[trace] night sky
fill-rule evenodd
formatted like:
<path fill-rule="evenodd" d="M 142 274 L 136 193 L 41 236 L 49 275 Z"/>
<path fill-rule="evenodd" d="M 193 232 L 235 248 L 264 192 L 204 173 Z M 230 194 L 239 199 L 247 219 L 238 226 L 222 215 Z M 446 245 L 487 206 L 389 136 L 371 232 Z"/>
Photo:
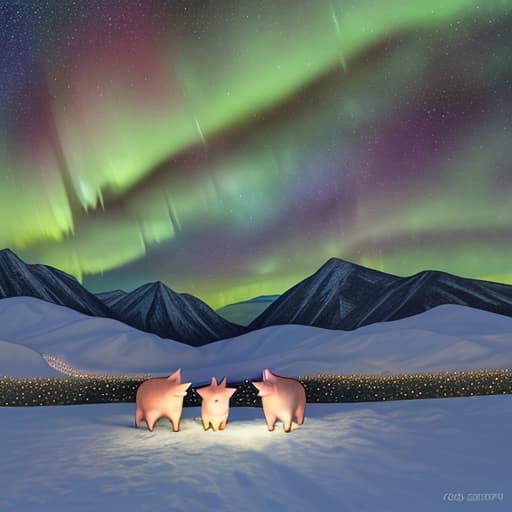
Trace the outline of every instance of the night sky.
<path fill-rule="evenodd" d="M 512 3 L 508 0 L 245 0 L 224 1 L 3 0 L 0 4 L 0 247 L 10 247 L 28 262 L 48 263 L 72 274 L 94 292 L 117 288 L 129 290 L 148 281 L 161 280 L 175 290 L 193 293 L 214 307 L 260 295 L 281 293 L 334 256 L 399 275 L 407 275 L 425 269 L 438 269 L 467 276 L 512 283 Z"/>

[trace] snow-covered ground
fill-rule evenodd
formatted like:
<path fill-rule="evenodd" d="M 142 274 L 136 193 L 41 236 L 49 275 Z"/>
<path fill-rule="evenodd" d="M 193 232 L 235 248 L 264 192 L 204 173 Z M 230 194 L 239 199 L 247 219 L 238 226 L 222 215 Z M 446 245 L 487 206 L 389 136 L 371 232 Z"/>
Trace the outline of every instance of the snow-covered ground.
<path fill-rule="evenodd" d="M 294 376 L 322 373 L 350 373 L 373 374 L 499 368 L 512 368 L 512 318 L 461 306 L 444 305 L 410 318 L 366 326 L 354 331 L 335 331 L 297 325 L 275 326 L 196 348 L 137 330 L 111 319 L 89 317 L 72 310 L 36 299 L 21 297 L 0 300 L 0 340 L 32 349 L 24 353 L 27 358 L 26 376 L 45 375 L 48 369 L 35 363 L 36 354 L 47 354 L 58 358 L 75 368 L 88 372 L 123 374 L 167 374 L 181 366 L 183 378 L 198 383 L 208 382 L 212 375 L 237 380 L 259 376 L 263 368 L 268 367 L 277 373 Z M 0 374 L 9 373 L 12 345 L 0 344 Z M 17 354 L 16 375 L 23 374 L 23 354 Z"/>
<path fill-rule="evenodd" d="M 261 408 L 232 408 L 228 428 L 224 432 L 202 431 L 198 408 L 185 408 L 181 432 L 173 434 L 168 423 L 161 420 L 153 433 L 133 427 L 134 404 L 117 404 L 22 408 L 0 408 L 0 433 L 2 440 L 0 472 L 0 508 L 1 512 L 112 511 L 189 511 L 216 510 L 225 512 L 256 511 L 420 511 L 490 511 L 511 510 L 512 499 L 510 426 L 512 422 L 512 396 L 481 397 L 351 404 L 307 404 L 305 424 L 286 435 L 280 427 L 273 433 L 267 432 Z M 500 493 L 491 501 L 470 501 L 481 493 Z"/>
<path fill-rule="evenodd" d="M 366 511 L 511 510 L 512 490 L 509 467 L 512 456 L 509 429 L 512 419 L 512 396 L 488 396 L 480 397 L 352 404 L 307 404 L 305 424 L 287 435 L 280 428 L 269 434 L 260 408 L 232 408 L 226 432 L 202 431 L 199 408 L 185 408 L 180 433 L 173 433 L 166 421 L 161 420 L 154 433 L 133 427 L 134 404 L 114 404 L 19 408 L 0 408 L 0 512 L 119 510 L 128 511 L 172 510 L 269 511 L 333 510 L 362 512 Z M 0 374 L 35 376 L 55 374 L 42 359 L 42 353 L 56 357 L 80 370 L 104 373 L 168 373 L 181 366 L 183 379 L 199 384 L 209 381 L 211 375 L 236 380 L 259 375 L 264 366 L 284 375 L 309 375 L 317 373 L 386 373 L 512 367 L 512 318 L 458 306 L 442 306 L 408 319 L 367 326 L 347 333 L 293 325 L 272 327 L 197 348 L 138 331 L 112 319 L 94 318 L 39 300 L 24 297 L 0 300 Z"/>

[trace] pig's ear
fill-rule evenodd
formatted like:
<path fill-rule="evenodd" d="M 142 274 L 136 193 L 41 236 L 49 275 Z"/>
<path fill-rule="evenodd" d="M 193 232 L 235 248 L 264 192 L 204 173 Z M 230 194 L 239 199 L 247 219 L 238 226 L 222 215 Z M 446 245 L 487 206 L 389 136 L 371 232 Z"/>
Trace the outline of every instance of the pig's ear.
<path fill-rule="evenodd" d="M 179 368 L 172 374 L 167 378 L 170 381 L 175 381 L 180 382 L 181 378 L 181 368 Z"/>
<path fill-rule="evenodd" d="M 268 395 L 274 392 L 274 385 L 267 382 L 262 382 L 254 383 L 253 381 L 253 385 L 259 390 L 258 396 L 263 397 Z"/>
<path fill-rule="evenodd" d="M 197 389 L 196 390 L 196 391 L 202 399 L 204 399 L 206 395 L 206 393 L 204 389 L 205 388 L 199 388 Z"/>
<path fill-rule="evenodd" d="M 174 396 L 186 396 L 188 387 L 192 384 L 191 382 L 189 383 L 183 383 L 178 385 L 175 392 L 174 391 Z"/>
<path fill-rule="evenodd" d="M 216 386 L 218 385 L 215 377 L 212 377 L 211 379 L 211 383 L 210 385 L 214 387 L 218 387 Z"/>
<path fill-rule="evenodd" d="M 220 384 L 219 385 L 219 386 L 224 387 L 226 387 L 227 379 L 228 378 L 224 377 Z"/>
<path fill-rule="evenodd" d="M 266 381 L 272 380 L 272 379 L 274 375 L 269 369 L 264 369 L 263 372 L 263 380 Z"/>
<path fill-rule="evenodd" d="M 259 394 L 264 390 L 265 386 L 265 383 L 263 382 L 252 382 L 252 385 L 259 391 L 258 396 L 262 396 Z"/>

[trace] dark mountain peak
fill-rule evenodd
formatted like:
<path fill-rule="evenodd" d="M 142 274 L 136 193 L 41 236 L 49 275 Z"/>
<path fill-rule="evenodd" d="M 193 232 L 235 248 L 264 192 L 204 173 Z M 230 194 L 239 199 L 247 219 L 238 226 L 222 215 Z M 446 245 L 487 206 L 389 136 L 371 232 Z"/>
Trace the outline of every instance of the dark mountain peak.
<path fill-rule="evenodd" d="M 22 264 L 24 264 L 23 260 L 18 256 L 10 249 L 9 248 L 5 248 L 5 249 L 0 250 L 0 262 Z"/>
<path fill-rule="evenodd" d="M 231 337 L 241 334 L 245 329 L 241 326 L 232 324 L 221 317 L 206 304 L 196 297 L 185 293 L 181 294 L 174 291 L 160 281 L 154 281 L 143 285 L 132 291 L 121 296 L 112 302 L 110 306 L 117 318 L 127 324 L 147 332 L 151 332 L 164 338 L 168 338 L 186 343 L 193 346 L 199 346 L 209 342 Z"/>
<path fill-rule="evenodd" d="M 110 316 L 110 310 L 101 300 L 87 290 L 72 276 L 58 269 L 43 264 L 27 264 L 10 249 L 2 249 L 0 253 L 0 299 L 21 296 L 31 296 L 55 304 L 65 306 L 88 315 L 106 317 Z"/>
<path fill-rule="evenodd" d="M 363 291 L 376 286 L 386 286 L 397 281 L 398 277 L 337 258 L 330 258 L 313 274 L 290 290 L 300 288 L 302 299 L 306 298 L 313 308 L 319 307 L 324 308 L 326 302 L 333 300 L 340 300 L 352 302 L 351 298 L 355 295 L 360 296 Z M 303 300 L 302 307 L 306 305 Z M 323 303 L 317 303 L 319 299 Z"/>
<path fill-rule="evenodd" d="M 319 270 L 325 269 L 328 270 L 334 270 L 342 268 L 350 268 L 359 267 L 359 265 L 340 258 L 335 257 L 331 257 L 321 266 Z"/>
<path fill-rule="evenodd" d="M 174 314 L 177 309 L 181 309 L 181 306 L 184 302 L 182 294 L 179 294 L 171 289 L 162 282 L 160 281 L 155 281 L 144 284 L 133 291 L 124 295 L 121 299 L 120 305 L 125 301 L 133 305 L 137 304 L 141 307 L 149 308 L 155 301 L 160 303 L 163 307 L 167 309 L 169 314 Z"/>
<path fill-rule="evenodd" d="M 166 295 L 167 294 L 178 294 L 175 292 L 162 282 L 160 281 L 156 281 L 152 283 L 151 284 L 151 290 L 157 293 Z"/>
<path fill-rule="evenodd" d="M 175 292 L 168 287 L 161 281 L 155 281 L 153 282 L 149 282 L 142 285 L 137 288 L 129 293 L 148 294 L 175 294 Z"/>
<path fill-rule="evenodd" d="M 331 274 L 345 274 L 350 273 L 357 269 L 356 265 L 341 259 L 335 258 L 331 258 L 322 265 L 314 275 L 321 275 L 323 276 Z"/>
<path fill-rule="evenodd" d="M 393 278 L 398 277 L 391 274 L 367 267 L 363 266 L 359 264 L 335 257 L 331 257 L 311 276 L 329 274 L 344 275 L 354 273 L 359 273 L 369 275 L 374 275 L 389 276 Z"/>
<path fill-rule="evenodd" d="M 418 314 L 437 306 L 445 304 L 457 304 L 502 314 L 512 317 L 512 286 L 461 277 L 437 270 L 426 270 L 408 277 L 400 277 L 368 268 L 336 258 L 330 258 L 319 270 L 287 291 L 274 302 L 249 325 L 250 330 L 275 325 L 292 323 L 334 329 L 349 330 L 373 323 L 399 319 Z"/>

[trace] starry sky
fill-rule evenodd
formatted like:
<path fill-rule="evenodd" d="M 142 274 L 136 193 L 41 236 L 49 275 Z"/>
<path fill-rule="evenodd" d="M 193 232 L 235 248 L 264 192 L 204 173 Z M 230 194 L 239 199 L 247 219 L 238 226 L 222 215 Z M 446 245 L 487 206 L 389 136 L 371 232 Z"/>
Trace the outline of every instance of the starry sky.
<path fill-rule="evenodd" d="M 49 264 L 74 275 L 93 292 L 119 288 L 130 290 L 146 282 L 160 280 L 176 291 L 193 293 L 215 307 L 264 294 L 279 294 L 334 256 L 402 276 L 429 269 L 512 283 L 512 3 L 507 0 L 143 0 L 4 0 L 0 4 L 0 247 L 10 247 L 28 262 Z"/>

